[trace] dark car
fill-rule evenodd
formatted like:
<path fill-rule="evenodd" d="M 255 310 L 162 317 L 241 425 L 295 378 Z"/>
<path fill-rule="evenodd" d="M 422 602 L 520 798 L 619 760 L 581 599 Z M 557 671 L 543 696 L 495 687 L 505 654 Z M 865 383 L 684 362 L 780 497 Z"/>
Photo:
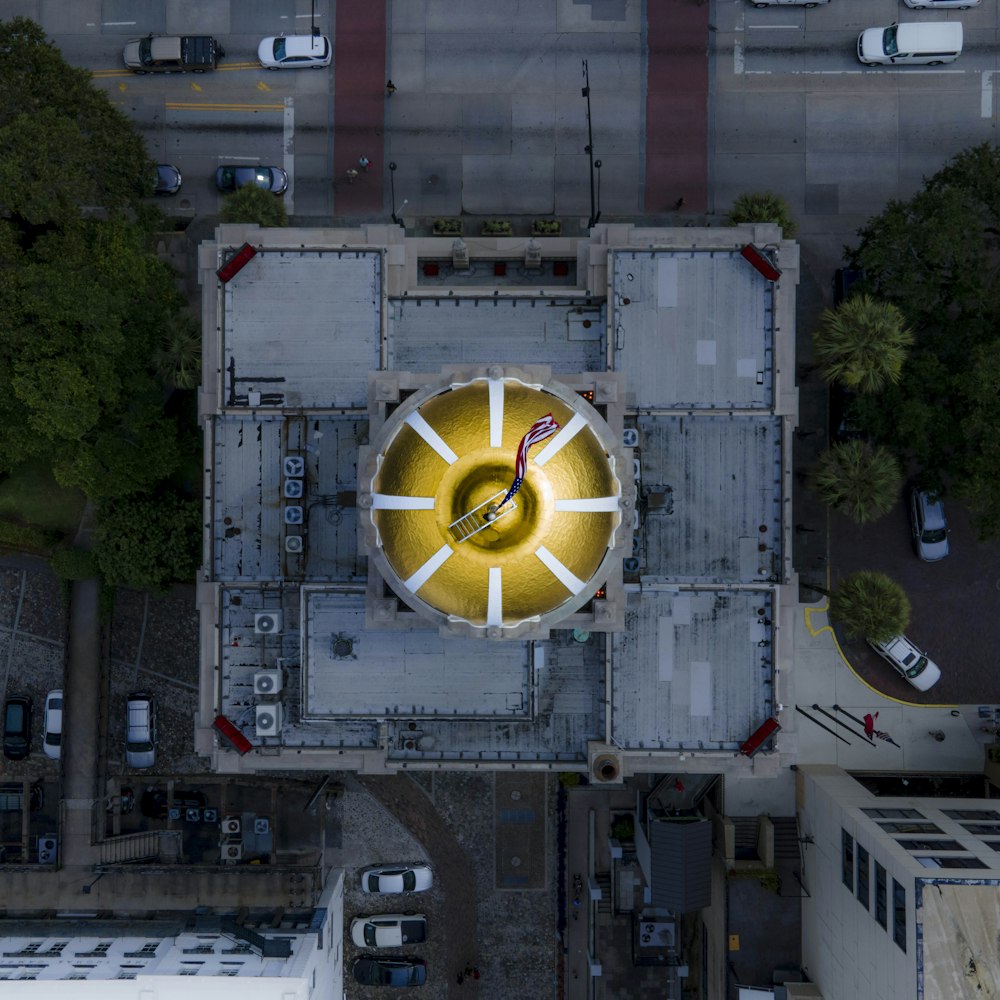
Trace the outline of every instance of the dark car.
<path fill-rule="evenodd" d="M 14 695 L 7 699 L 4 710 L 4 724 L 3 747 L 4 754 L 8 759 L 17 760 L 26 758 L 30 752 L 32 701 L 28 696 Z"/>
<path fill-rule="evenodd" d="M 179 170 L 171 164 L 156 164 L 156 177 L 154 193 L 158 195 L 174 195 L 180 190 L 182 183 L 182 176 Z"/>
<path fill-rule="evenodd" d="M 392 957 L 363 957 L 355 959 L 352 969 L 354 978 L 358 983 L 375 986 L 404 987 L 424 985 L 426 978 L 426 966 L 423 959 L 398 956 Z"/>
<path fill-rule="evenodd" d="M 279 167 L 224 165 L 217 169 L 215 180 L 219 191 L 230 192 L 249 185 L 253 185 L 278 195 L 284 194 L 288 186 L 288 178 L 286 172 Z"/>

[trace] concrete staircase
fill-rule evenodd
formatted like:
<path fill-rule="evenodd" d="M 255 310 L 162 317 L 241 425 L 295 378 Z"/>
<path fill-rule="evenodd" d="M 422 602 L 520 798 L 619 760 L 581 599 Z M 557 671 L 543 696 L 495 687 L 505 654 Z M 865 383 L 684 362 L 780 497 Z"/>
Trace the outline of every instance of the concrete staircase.
<path fill-rule="evenodd" d="M 142 861 L 156 861 L 160 863 L 179 863 L 181 859 L 181 835 L 179 831 L 146 831 L 109 838 L 100 844 L 100 865 L 124 864 Z"/>

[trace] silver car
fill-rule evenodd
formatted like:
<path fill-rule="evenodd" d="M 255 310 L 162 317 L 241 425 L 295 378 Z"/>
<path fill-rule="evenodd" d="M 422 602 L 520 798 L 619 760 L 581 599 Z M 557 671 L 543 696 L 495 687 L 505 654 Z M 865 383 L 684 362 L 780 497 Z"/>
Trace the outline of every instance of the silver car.
<path fill-rule="evenodd" d="M 125 760 L 126 766 L 137 769 L 144 769 L 154 766 L 156 751 L 156 716 L 155 705 L 151 696 L 144 693 L 133 693 L 128 696 L 126 710 L 126 727 Z"/>
<path fill-rule="evenodd" d="M 930 562 L 939 561 L 949 554 L 948 528 L 942 503 L 936 494 L 929 491 L 913 490 L 910 496 L 910 504 L 909 508 L 914 547 L 920 559 Z"/>
<path fill-rule="evenodd" d="M 904 0 L 905 5 L 910 8 L 919 10 L 926 9 L 933 10 L 955 8 L 963 10 L 978 6 L 982 0 Z"/>
<path fill-rule="evenodd" d="M 371 894 L 394 894 L 429 890 L 434 882 L 430 865 L 417 863 L 375 866 L 368 868 L 361 873 L 361 887 L 363 892 Z"/>

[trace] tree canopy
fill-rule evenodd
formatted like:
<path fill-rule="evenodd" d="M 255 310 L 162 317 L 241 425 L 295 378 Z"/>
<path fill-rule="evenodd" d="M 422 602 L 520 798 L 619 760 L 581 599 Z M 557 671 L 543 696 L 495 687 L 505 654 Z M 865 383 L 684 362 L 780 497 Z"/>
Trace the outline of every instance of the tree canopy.
<path fill-rule="evenodd" d="M 808 477 L 808 484 L 824 503 L 844 514 L 859 524 L 870 523 L 885 515 L 897 501 L 903 482 L 903 475 L 899 463 L 889 450 L 880 446 L 873 447 L 867 441 L 853 440 L 834 445 L 821 455 Z"/>
<path fill-rule="evenodd" d="M 1000 246 L 1000 149 L 985 144 L 960 152 L 909 201 L 895 201 L 859 231 L 860 243 L 847 253 L 850 263 L 866 272 L 866 286 L 877 297 L 897 305 L 916 337 L 897 384 L 889 384 L 877 395 L 857 398 L 853 413 L 875 440 L 892 447 L 906 462 L 919 464 L 923 483 L 940 489 L 946 486 L 970 504 L 982 537 L 1000 537 L 1000 450 L 996 441 L 1000 427 Z"/>
<path fill-rule="evenodd" d="M 143 199 L 152 194 L 155 174 L 142 140 L 133 125 L 92 82 L 89 71 L 69 66 L 33 20 L 17 18 L 0 23 L 0 473 L 9 472 L 28 460 L 44 461 L 60 484 L 79 488 L 98 504 L 99 525 L 111 518 L 116 534 L 123 537 L 122 511 L 133 510 L 155 520 L 150 509 L 123 506 L 123 500 L 164 496 L 161 483 L 175 472 L 182 449 L 177 424 L 164 411 L 164 401 L 176 380 L 159 378 L 157 362 L 176 331 L 184 328 L 175 274 L 153 252 L 152 225 L 163 217 Z M 165 499 L 165 511 L 173 517 L 179 506 Z M 160 499 L 143 499 L 156 508 Z"/>
<path fill-rule="evenodd" d="M 287 225 L 287 213 L 281 198 L 268 191 L 253 185 L 246 185 L 225 197 L 221 211 L 222 221 L 228 223 L 254 223 L 262 227 L 282 227 Z"/>
<path fill-rule="evenodd" d="M 729 220 L 731 224 L 774 222 L 782 230 L 783 238 L 792 239 L 797 231 L 797 224 L 785 199 L 774 192 L 765 191 L 741 193 L 735 200 L 729 214 Z"/>
<path fill-rule="evenodd" d="M 849 576 L 838 583 L 830 593 L 829 618 L 842 627 L 849 638 L 863 638 L 878 642 L 884 642 L 896 635 L 904 633 L 910 621 L 910 603 L 903 589 L 887 575 L 874 571 L 860 571 Z"/>

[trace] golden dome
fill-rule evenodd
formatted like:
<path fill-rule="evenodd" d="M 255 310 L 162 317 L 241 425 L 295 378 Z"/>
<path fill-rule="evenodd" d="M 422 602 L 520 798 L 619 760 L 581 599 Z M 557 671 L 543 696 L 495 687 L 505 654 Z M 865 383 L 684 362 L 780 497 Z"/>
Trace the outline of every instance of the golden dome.
<path fill-rule="evenodd" d="M 577 394 L 562 386 L 531 386 L 515 378 L 494 379 L 480 378 L 464 384 L 438 386 L 415 406 L 402 405 L 386 424 L 371 483 L 371 519 L 399 596 L 417 608 L 422 602 L 448 618 L 480 627 L 513 627 L 564 607 L 567 615 L 588 601 L 604 581 L 595 578 L 619 525 L 621 485 L 604 443 L 611 435 L 599 414 Z M 486 516 L 490 504 L 499 504 L 513 482 L 519 442 L 535 421 L 551 413 L 560 430 L 530 448 L 523 485 L 490 522 Z M 602 424 L 604 435 L 594 432 Z"/>

